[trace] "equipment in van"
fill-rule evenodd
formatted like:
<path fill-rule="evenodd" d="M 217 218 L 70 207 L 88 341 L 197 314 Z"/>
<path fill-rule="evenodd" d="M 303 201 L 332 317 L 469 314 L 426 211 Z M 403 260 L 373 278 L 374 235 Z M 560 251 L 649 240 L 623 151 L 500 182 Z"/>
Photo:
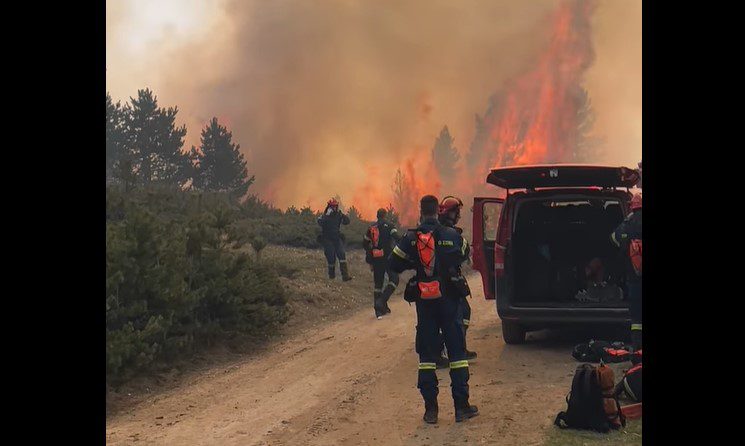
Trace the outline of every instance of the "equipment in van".
<path fill-rule="evenodd" d="M 627 325 L 630 319 L 628 298 L 625 294 L 626 262 L 608 236 L 628 215 L 633 195 L 628 191 L 639 182 L 639 171 L 623 167 L 558 164 L 493 168 L 485 181 L 502 189 L 492 197 L 474 197 L 472 231 L 473 268 L 480 272 L 486 299 L 495 299 L 505 343 L 523 343 L 527 332 L 552 327 L 598 324 L 621 326 Z"/>

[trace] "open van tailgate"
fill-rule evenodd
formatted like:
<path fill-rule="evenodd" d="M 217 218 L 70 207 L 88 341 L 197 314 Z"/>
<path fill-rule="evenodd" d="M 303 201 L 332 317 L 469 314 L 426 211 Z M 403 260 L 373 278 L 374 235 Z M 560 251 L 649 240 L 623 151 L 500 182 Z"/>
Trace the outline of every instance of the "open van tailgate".
<path fill-rule="evenodd" d="M 589 165 L 554 164 L 544 165 L 514 166 L 492 169 L 487 178 L 487 182 L 506 189 L 515 189 L 549 187 L 632 187 L 639 182 L 639 175 L 638 171 L 623 167 L 595 166 Z"/>

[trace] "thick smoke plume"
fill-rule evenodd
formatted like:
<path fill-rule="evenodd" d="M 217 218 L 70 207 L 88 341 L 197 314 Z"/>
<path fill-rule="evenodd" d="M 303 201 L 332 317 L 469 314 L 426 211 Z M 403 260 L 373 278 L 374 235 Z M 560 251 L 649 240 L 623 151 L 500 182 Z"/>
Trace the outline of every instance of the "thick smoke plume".
<path fill-rule="evenodd" d="M 257 175 L 252 190 L 281 207 L 309 205 L 317 210 L 334 194 L 361 210 L 364 217 L 373 218 L 376 208 L 412 200 L 394 194 L 394 180 L 400 171 L 407 193 L 468 194 L 473 182 L 483 183 L 485 170 L 507 154 L 521 160 L 533 151 L 524 149 L 507 150 L 477 132 L 473 115 L 484 111 L 494 93 L 532 103 L 521 91 L 540 96 L 524 77 L 550 63 L 545 54 L 556 44 L 556 18 L 562 9 L 590 8 L 588 3 L 547 0 L 516 1 L 442 0 L 392 1 L 226 0 L 201 3 L 203 27 L 191 32 L 170 29 L 149 41 L 143 50 L 126 52 L 122 42 L 139 30 L 129 27 L 127 6 L 115 1 L 117 17 L 107 17 L 107 87 L 115 99 L 125 99 L 146 85 L 154 90 L 163 105 L 179 105 L 181 121 L 188 126 L 187 144 L 196 144 L 200 129 L 215 115 L 231 129 L 249 161 L 250 174 Z M 458 170 L 459 184 L 442 184 L 431 158 L 432 142 L 446 124 L 462 150 Z M 607 73 L 595 65 L 588 70 L 595 89 L 587 88 L 600 124 L 616 125 L 605 116 L 612 113 L 620 95 L 596 93 Z M 605 17 L 602 44 L 623 52 L 621 25 L 605 16 L 634 8 L 616 6 L 636 2 L 600 2 L 596 15 Z M 482 114 L 482 125 L 492 132 L 503 111 Z M 640 112 L 627 106 L 625 117 L 640 120 Z M 587 41 L 597 27 L 588 26 L 579 31 Z M 575 32 L 574 25 L 590 16 L 580 19 L 575 12 L 567 25 Z M 549 118 L 536 118 L 535 126 L 548 125 Z M 599 60 L 604 60 L 601 46 L 594 45 Z M 478 137 L 484 141 L 475 157 Z M 606 129 L 596 127 L 593 131 L 602 135 Z"/>

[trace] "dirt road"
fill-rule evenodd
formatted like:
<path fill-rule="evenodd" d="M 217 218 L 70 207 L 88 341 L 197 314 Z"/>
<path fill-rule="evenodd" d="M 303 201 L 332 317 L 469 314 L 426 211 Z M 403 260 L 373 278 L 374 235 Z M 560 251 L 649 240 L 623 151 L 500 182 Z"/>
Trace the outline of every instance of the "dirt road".
<path fill-rule="evenodd" d="M 455 424 L 447 370 L 437 370 L 440 381 L 440 424 L 427 426 L 421 419 L 423 409 L 416 382 L 418 360 L 414 351 L 415 311 L 397 295 L 391 299 L 392 315 L 380 321 L 375 320 L 370 309 L 356 312 L 349 318 L 307 331 L 302 335 L 278 343 L 271 351 L 227 368 L 220 368 L 200 375 L 174 390 L 155 396 L 128 410 L 120 412 L 107 421 L 107 444 L 220 445 L 323 445 L 336 444 L 441 445 L 469 443 L 515 445 L 541 444 L 556 412 L 565 408 L 564 398 L 577 363 L 570 356 L 572 341 L 556 339 L 507 347 L 502 340 L 500 322 L 492 302 L 484 299 L 479 275 L 473 274 L 469 279 L 474 295 L 471 301 L 473 312 L 468 348 L 478 351 L 479 357 L 471 363 L 471 402 L 479 406 L 480 416 L 463 423 Z"/>

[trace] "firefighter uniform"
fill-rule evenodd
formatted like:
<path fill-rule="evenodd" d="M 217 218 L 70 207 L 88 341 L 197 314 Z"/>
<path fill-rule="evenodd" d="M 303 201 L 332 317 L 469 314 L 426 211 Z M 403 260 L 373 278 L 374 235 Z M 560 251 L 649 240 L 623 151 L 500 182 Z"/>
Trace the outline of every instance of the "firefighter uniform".
<path fill-rule="evenodd" d="M 335 278 L 335 272 L 336 260 L 338 259 L 339 265 L 343 280 L 351 280 L 348 269 L 344 246 L 341 234 L 340 227 L 342 224 L 347 225 L 350 223 L 349 217 L 338 210 L 338 206 L 333 206 L 330 202 L 323 214 L 317 220 L 322 229 L 321 238 L 321 242 L 324 248 L 324 253 L 327 260 L 328 268 L 328 276 L 331 280 Z"/>
<path fill-rule="evenodd" d="M 626 262 L 626 282 L 631 320 L 631 334 L 633 347 L 638 350 L 642 348 L 642 279 L 641 275 L 637 275 L 629 258 Z M 632 239 L 642 239 L 642 214 L 641 203 L 639 202 L 638 209 L 633 210 L 627 217 L 614 231 L 611 235 L 611 239 L 616 245 L 620 247 L 623 253 L 628 257 L 629 245 Z"/>
<path fill-rule="evenodd" d="M 391 313 L 388 307 L 388 300 L 398 286 L 399 278 L 397 273 L 389 269 L 387 260 L 391 253 L 396 240 L 401 238 L 396 228 L 381 217 L 379 217 L 376 223 L 370 226 L 364 237 L 363 243 L 366 253 L 366 262 L 372 266 L 374 285 L 374 297 L 373 304 L 376 317 L 380 318 L 385 314 Z M 386 273 L 388 277 L 388 283 L 384 286 Z M 386 215 L 379 210 L 378 215 Z"/>
<path fill-rule="evenodd" d="M 408 231 L 396 245 L 389 259 L 389 268 L 395 272 L 400 273 L 408 269 L 416 269 L 416 279 L 425 278 L 417 241 L 417 232 L 433 232 L 435 240 L 434 271 L 439 276 L 441 297 L 429 300 L 417 299 L 415 302 L 417 315 L 416 342 L 419 359 L 418 381 L 417 385 L 425 401 L 425 421 L 427 421 L 427 413 L 434 407 L 434 419 L 436 423 L 438 384 L 436 373 L 436 364 L 440 349 L 440 329 L 443 334 L 449 357 L 452 396 L 455 404 L 457 422 L 477 414 L 477 407 L 469 405 L 469 376 L 468 361 L 465 356 L 462 324 L 459 315 L 460 300 L 451 282 L 451 272 L 467 259 L 468 244 L 455 229 L 441 225 L 435 216 L 424 218 L 417 229 Z"/>
<path fill-rule="evenodd" d="M 470 324 L 471 312 L 471 308 L 467 297 L 460 297 L 459 318 L 463 327 L 464 339 L 464 350 L 468 359 L 473 359 L 477 357 L 477 353 L 467 350 L 467 332 Z M 440 216 L 439 220 L 442 225 L 450 227 L 456 230 L 460 234 L 462 234 L 462 229 L 456 226 L 446 217 Z M 468 246 L 465 254 L 466 259 L 470 258 L 470 246 Z M 457 269 L 458 274 L 462 276 L 462 272 L 460 266 Z M 464 282 L 466 280 L 464 276 L 463 278 Z"/>

